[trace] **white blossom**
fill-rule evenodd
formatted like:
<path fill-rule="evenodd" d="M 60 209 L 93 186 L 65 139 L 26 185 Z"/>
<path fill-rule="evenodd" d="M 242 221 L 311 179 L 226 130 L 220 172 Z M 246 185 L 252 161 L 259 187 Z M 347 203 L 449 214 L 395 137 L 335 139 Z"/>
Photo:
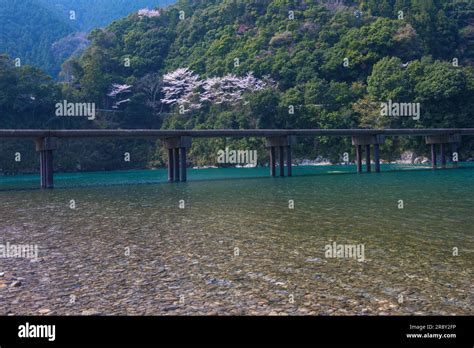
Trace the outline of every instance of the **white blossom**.
<path fill-rule="evenodd" d="M 119 84 L 113 84 L 111 87 L 110 91 L 107 95 L 111 97 L 116 97 L 118 94 L 131 92 L 130 89 L 132 86 L 133 85 Z"/>
<path fill-rule="evenodd" d="M 129 93 L 131 92 L 131 89 L 132 85 L 122 84 L 113 84 L 111 87 L 110 91 L 107 95 L 117 100 L 117 98 L 120 94 Z M 117 109 L 121 104 L 126 103 L 130 101 L 129 97 L 128 99 L 120 100 L 116 101 L 113 105 L 112 108 Z"/>
<path fill-rule="evenodd" d="M 145 9 L 141 9 L 138 11 L 138 15 L 141 17 L 159 17 L 160 15 L 160 14 L 159 10 L 150 10 L 147 8 L 143 8 Z"/>
<path fill-rule="evenodd" d="M 223 77 L 215 77 L 206 79 L 203 84 L 204 91 L 201 95 L 201 102 L 210 102 L 216 104 L 228 103 L 233 104 L 237 103 L 243 100 L 243 94 L 246 92 L 260 91 L 271 86 L 270 80 L 266 81 L 255 78 L 252 73 L 248 73 L 245 77 L 238 77 L 234 75 L 227 75 Z"/>
<path fill-rule="evenodd" d="M 196 101 L 199 100 L 199 94 L 197 90 L 203 83 L 199 79 L 199 75 L 193 74 L 195 73 L 187 68 L 180 68 L 163 76 L 163 84 L 164 86 L 162 90 L 164 97 L 161 102 L 165 104 L 177 104 L 182 107 L 184 112 L 187 112 L 195 109 L 199 109 L 202 105 Z"/>
<path fill-rule="evenodd" d="M 211 77 L 201 81 L 197 75 L 187 68 L 181 68 L 165 75 L 163 79 L 163 87 L 162 91 L 164 98 L 160 100 L 164 104 L 177 104 L 186 112 L 201 108 L 205 103 L 220 104 L 235 104 L 243 100 L 243 93 L 250 92 L 260 91 L 266 88 L 273 88 L 274 82 L 266 76 L 263 80 L 255 77 L 250 73 L 242 77 L 231 74 L 221 77 Z"/>

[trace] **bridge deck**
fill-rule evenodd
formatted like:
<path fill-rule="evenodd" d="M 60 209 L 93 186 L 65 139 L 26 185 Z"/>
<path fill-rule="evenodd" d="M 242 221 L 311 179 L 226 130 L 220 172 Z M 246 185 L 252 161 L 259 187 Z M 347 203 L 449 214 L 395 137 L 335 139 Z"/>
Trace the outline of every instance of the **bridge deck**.
<path fill-rule="evenodd" d="M 207 130 L 163 130 L 131 129 L 103 130 L 97 129 L 53 130 L 15 129 L 0 129 L 0 138 L 41 138 L 46 137 L 69 138 L 104 137 L 137 138 L 143 137 L 164 138 L 184 136 L 197 137 L 261 137 L 284 136 L 290 135 L 299 136 L 350 136 L 379 135 L 396 136 L 400 135 L 411 136 L 422 136 L 444 134 L 474 135 L 474 128 L 442 128 L 430 129 L 414 128 L 412 129 L 289 129 L 281 130 L 261 129 L 239 130 L 229 129 Z"/>

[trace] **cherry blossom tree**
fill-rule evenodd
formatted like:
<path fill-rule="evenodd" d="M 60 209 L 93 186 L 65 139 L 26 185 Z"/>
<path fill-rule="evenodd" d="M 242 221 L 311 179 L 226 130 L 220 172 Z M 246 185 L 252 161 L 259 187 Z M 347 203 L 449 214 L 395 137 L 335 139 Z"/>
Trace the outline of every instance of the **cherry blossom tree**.
<path fill-rule="evenodd" d="M 204 91 L 201 95 L 201 102 L 210 102 L 216 104 L 220 104 L 224 103 L 235 104 L 243 100 L 243 94 L 246 92 L 250 92 L 259 91 L 272 86 L 273 82 L 267 77 L 265 81 L 254 77 L 252 73 L 248 73 L 245 77 L 238 77 L 234 75 L 227 75 L 223 77 L 215 77 L 206 79 L 203 83 L 203 87 Z"/>
<path fill-rule="evenodd" d="M 145 9 L 141 9 L 138 11 L 138 15 L 141 17 L 150 17 L 148 18 L 154 17 L 158 17 L 161 15 L 159 11 L 160 10 L 150 10 L 147 8 L 143 8 Z"/>
<path fill-rule="evenodd" d="M 273 88 L 275 84 L 270 78 L 259 79 L 255 77 L 250 73 L 243 77 L 230 74 L 223 77 L 213 77 L 203 80 L 199 80 L 199 76 L 187 68 L 180 68 L 165 75 L 162 82 L 164 86 L 162 90 L 164 97 L 161 102 L 169 105 L 178 104 L 183 113 L 200 108 L 206 103 L 219 104 L 235 104 L 243 101 L 243 97 L 244 93 L 258 91 L 268 88 Z"/>
<path fill-rule="evenodd" d="M 107 93 L 108 96 L 113 98 L 116 100 L 112 107 L 114 109 L 118 109 L 120 105 L 130 102 L 130 98 L 118 100 L 122 94 L 129 93 L 131 92 L 132 85 L 122 84 L 113 84 L 108 94 Z"/>
<path fill-rule="evenodd" d="M 199 101 L 199 92 L 198 90 L 202 83 L 197 74 L 187 68 L 180 68 L 163 76 L 163 86 L 162 90 L 164 97 L 161 102 L 165 104 L 178 104 L 182 113 L 186 113 L 192 110 L 198 109 L 202 107 L 202 105 Z"/>
<path fill-rule="evenodd" d="M 234 103 L 238 102 L 242 100 L 242 90 L 239 78 L 234 75 L 228 75 L 223 77 L 215 77 L 209 78 L 204 81 L 203 86 L 204 91 L 200 97 L 201 102 L 208 102 L 216 104 L 229 103 Z"/>

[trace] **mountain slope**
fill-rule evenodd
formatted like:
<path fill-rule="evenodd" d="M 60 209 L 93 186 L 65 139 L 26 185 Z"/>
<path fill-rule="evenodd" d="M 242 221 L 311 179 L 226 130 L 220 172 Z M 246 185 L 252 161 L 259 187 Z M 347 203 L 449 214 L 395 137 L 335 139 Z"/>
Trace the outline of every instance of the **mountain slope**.
<path fill-rule="evenodd" d="M 59 73 L 61 64 L 72 55 L 81 53 L 88 44 L 85 33 L 96 27 L 103 27 L 115 20 L 137 11 L 139 9 L 148 7 L 163 6 L 173 2 L 173 0 L 136 0 L 132 1 L 124 0 L 0 0 L 0 53 L 5 53 L 14 58 L 20 58 L 23 64 L 29 64 L 39 67 L 54 77 Z M 69 11 L 75 11 L 75 19 L 71 19 Z"/>
<path fill-rule="evenodd" d="M 70 20 L 70 11 L 74 11 L 76 19 L 71 21 L 71 25 L 75 28 L 76 31 L 87 32 L 95 28 L 103 27 L 115 20 L 126 16 L 131 13 L 143 8 L 147 8 L 164 7 L 176 1 L 172 0 L 82 0 L 36 0 L 41 4 L 50 9 L 66 20 Z"/>
<path fill-rule="evenodd" d="M 66 36 L 74 31 L 70 25 L 51 11 L 45 8 L 34 0 L 0 0 L 0 53 L 6 53 L 13 58 L 20 58 L 22 64 L 31 64 L 40 67 L 44 70 L 53 73 L 59 71 L 59 67 L 50 49 L 54 42 Z"/>

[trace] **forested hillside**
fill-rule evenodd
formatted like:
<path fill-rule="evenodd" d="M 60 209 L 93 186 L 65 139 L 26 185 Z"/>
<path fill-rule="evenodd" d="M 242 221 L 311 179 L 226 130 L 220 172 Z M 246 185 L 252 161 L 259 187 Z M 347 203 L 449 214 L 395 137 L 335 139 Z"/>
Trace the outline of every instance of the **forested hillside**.
<path fill-rule="evenodd" d="M 71 59 L 62 67 L 66 82 L 62 87 L 63 98 L 71 101 L 94 102 L 101 111 L 95 121 L 59 120 L 51 115 L 43 127 L 165 128 L 321 128 L 408 127 L 474 127 L 474 50 L 474 9 L 472 3 L 460 1 L 418 0 L 346 1 L 339 0 L 315 1 L 296 0 L 202 1 L 181 0 L 177 4 L 150 15 L 134 13 L 104 29 L 93 30 L 89 38 L 93 43 L 81 57 Z M 351 151 L 350 139 L 321 139 L 304 140 L 295 150 L 296 158 L 302 148 L 313 156 L 324 155 L 337 162 L 343 152 Z M 213 161 L 217 150 L 229 144 L 260 149 L 259 158 L 266 156 L 261 141 L 251 140 L 228 143 L 224 140 L 196 141 L 189 158 L 196 163 Z M 380 116 L 380 104 L 389 100 L 404 103 L 420 103 L 420 118 Z M 427 150 L 421 139 L 395 140 L 382 147 L 383 158 L 393 159 L 406 149 L 413 149 L 422 154 Z M 157 165 L 164 162 L 159 144 L 147 154 L 137 165 Z M 13 119 L 6 123 L 2 120 L 0 127 L 18 128 L 28 126 Z M 264 88 L 250 89 L 245 80 L 266 81 Z M 183 85 L 187 88 L 178 91 L 181 95 L 175 98 L 170 90 Z M 464 155 L 471 151 L 472 144 L 465 141 L 463 146 Z M 216 89 L 222 95 L 236 98 L 215 98 Z M 106 154 L 119 153 L 117 149 L 107 148 Z M 94 148 L 93 153 L 101 153 L 101 149 Z"/>
<path fill-rule="evenodd" d="M 474 60 L 471 47 L 474 27 L 472 12 L 466 11 L 465 4 L 442 1 L 364 1 L 360 2 L 283 0 L 265 1 L 183 1 L 163 12 L 160 17 L 144 18 L 133 15 L 112 24 L 107 30 L 95 31 L 92 35 L 93 45 L 73 66 L 77 68 L 73 73 L 82 90 L 69 90 L 102 105 L 108 101 L 104 97 L 112 83 L 124 83 L 134 86 L 131 101 L 123 110 L 128 117 L 117 116 L 116 121 L 120 127 L 147 127 L 151 125 L 175 128 L 340 128 L 363 127 L 443 127 L 474 126 L 472 114 L 474 85 L 472 65 Z M 203 78 L 231 74 L 241 76 L 251 71 L 258 77 L 269 75 L 279 86 L 248 95 L 247 103 L 210 105 L 183 115 L 179 114 L 177 106 L 148 107 L 143 94 L 144 79 L 150 74 L 156 74 L 157 84 L 163 74 L 181 67 L 188 67 Z M 422 115 L 418 121 L 408 118 L 380 118 L 379 102 L 389 99 L 421 104 Z M 333 153 L 333 158 L 348 147 L 335 138 L 333 144 L 327 144 L 324 151 Z M 132 65 L 124 68 L 122 60 L 129 57 Z"/>

